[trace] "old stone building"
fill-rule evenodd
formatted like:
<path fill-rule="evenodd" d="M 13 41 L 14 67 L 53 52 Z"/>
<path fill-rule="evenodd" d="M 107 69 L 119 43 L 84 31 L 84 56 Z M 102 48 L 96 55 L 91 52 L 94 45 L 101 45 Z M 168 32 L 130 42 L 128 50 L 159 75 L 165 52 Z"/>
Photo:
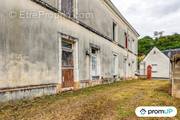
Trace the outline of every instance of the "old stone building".
<path fill-rule="evenodd" d="M 76 89 L 85 87 L 96 84 L 99 84 L 111 79 L 117 80 L 131 78 L 135 77 L 135 72 L 137 69 L 137 46 L 139 34 L 136 31 L 121 14 L 109 0 L 1 0 L 0 3 L 0 101 L 4 101 L 53 94 L 63 90 Z"/>

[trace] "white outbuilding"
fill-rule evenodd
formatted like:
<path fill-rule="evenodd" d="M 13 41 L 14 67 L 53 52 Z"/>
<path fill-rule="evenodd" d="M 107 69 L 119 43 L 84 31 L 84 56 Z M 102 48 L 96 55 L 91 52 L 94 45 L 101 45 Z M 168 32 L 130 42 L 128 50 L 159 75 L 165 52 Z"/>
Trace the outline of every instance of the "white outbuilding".
<path fill-rule="evenodd" d="M 140 64 L 140 75 L 147 75 L 147 67 L 150 65 L 152 68 L 152 78 L 164 79 L 168 79 L 170 78 L 171 66 L 170 59 L 156 47 L 154 47 L 145 58 Z"/>

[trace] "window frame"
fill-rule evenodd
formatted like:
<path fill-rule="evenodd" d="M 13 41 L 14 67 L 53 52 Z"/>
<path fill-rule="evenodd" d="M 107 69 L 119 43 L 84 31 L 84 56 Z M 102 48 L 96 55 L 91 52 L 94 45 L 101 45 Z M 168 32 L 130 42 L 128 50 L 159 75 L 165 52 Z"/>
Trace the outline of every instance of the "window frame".
<path fill-rule="evenodd" d="M 73 42 L 71 42 L 66 39 L 62 38 L 61 44 L 62 48 L 62 67 L 74 67 L 74 49 Z M 72 58 L 71 63 L 67 64 L 69 65 L 64 65 L 63 62 L 63 52 L 70 53 Z M 67 44 L 70 44 L 71 46 L 71 48 L 64 46 L 63 47 L 63 42 Z"/>
<path fill-rule="evenodd" d="M 124 32 L 125 40 L 125 48 L 128 49 L 128 42 L 129 44 L 128 39 L 128 33 L 126 32 Z"/>
<path fill-rule="evenodd" d="M 117 38 L 118 34 L 118 24 L 115 22 L 113 22 L 113 31 L 112 40 L 116 42 L 118 41 L 118 36 Z"/>
<path fill-rule="evenodd" d="M 100 77 L 100 62 L 99 49 L 92 46 L 91 45 L 91 49 L 90 64 L 91 76 L 91 80 L 98 80 Z M 97 69 L 93 70 L 94 67 L 93 64 L 93 58 L 92 60 L 93 57 L 96 58 L 96 67 L 95 68 Z M 95 50 L 95 53 L 92 52 Z"/>
<path fill-rule="evenodd" d="M 119 75 L 118 74 L 118 69 L 119 63 L 118 54 L 117 54 L 113 52 L 112 63 L 112 72 L 113 76 Z"/>
<path fill-rule="evenodd" d="M 77 0 L 72 0 L 72 5 L 73 3 L 72 8 L 72 15 L 70 16 L 63 12 L 62 9 L 62 0 L 57 0 L 59 1 L 58 4 L 58 9 L 64 14 L 69 17 L 75 18 L 77 13 L 77 9 L 76 11 L 77 7 Z"/>
<path fill-rule="evenodd" d="M 151 64 L 152 68 L 152 73 L 158 73 L 158 64 Z"/>

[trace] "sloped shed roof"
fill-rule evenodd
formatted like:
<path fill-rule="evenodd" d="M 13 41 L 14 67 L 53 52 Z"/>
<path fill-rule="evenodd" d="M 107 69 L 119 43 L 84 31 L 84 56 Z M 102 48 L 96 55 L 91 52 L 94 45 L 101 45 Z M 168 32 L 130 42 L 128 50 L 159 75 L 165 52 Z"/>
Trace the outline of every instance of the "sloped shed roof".
<path fill-rule="evenodd" d="M 171 49 L 163 51 L 164 54 L 170 58 L 172 58 L 174 55 L 179 54 L 180 54 L 180 48 L 176 49 Z"/>

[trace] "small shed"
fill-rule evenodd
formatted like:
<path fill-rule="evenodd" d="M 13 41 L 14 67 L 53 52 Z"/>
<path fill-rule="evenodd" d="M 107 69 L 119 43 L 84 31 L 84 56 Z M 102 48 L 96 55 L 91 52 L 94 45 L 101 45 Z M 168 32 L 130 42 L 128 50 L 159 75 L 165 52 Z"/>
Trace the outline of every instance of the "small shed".
<path fill-rule="evenodd" d="M 154 47 L 148 54 L 145 58 L 140 64 L 140 75 L 143 76 L 147 76 L 147 71 L 148 66 L 151 66 L 152 70 L 152 78 L 159 79 L 168 79 L 166 80 L 170 79 L 171 67 L 170 59 L 156 47 Z"/>

